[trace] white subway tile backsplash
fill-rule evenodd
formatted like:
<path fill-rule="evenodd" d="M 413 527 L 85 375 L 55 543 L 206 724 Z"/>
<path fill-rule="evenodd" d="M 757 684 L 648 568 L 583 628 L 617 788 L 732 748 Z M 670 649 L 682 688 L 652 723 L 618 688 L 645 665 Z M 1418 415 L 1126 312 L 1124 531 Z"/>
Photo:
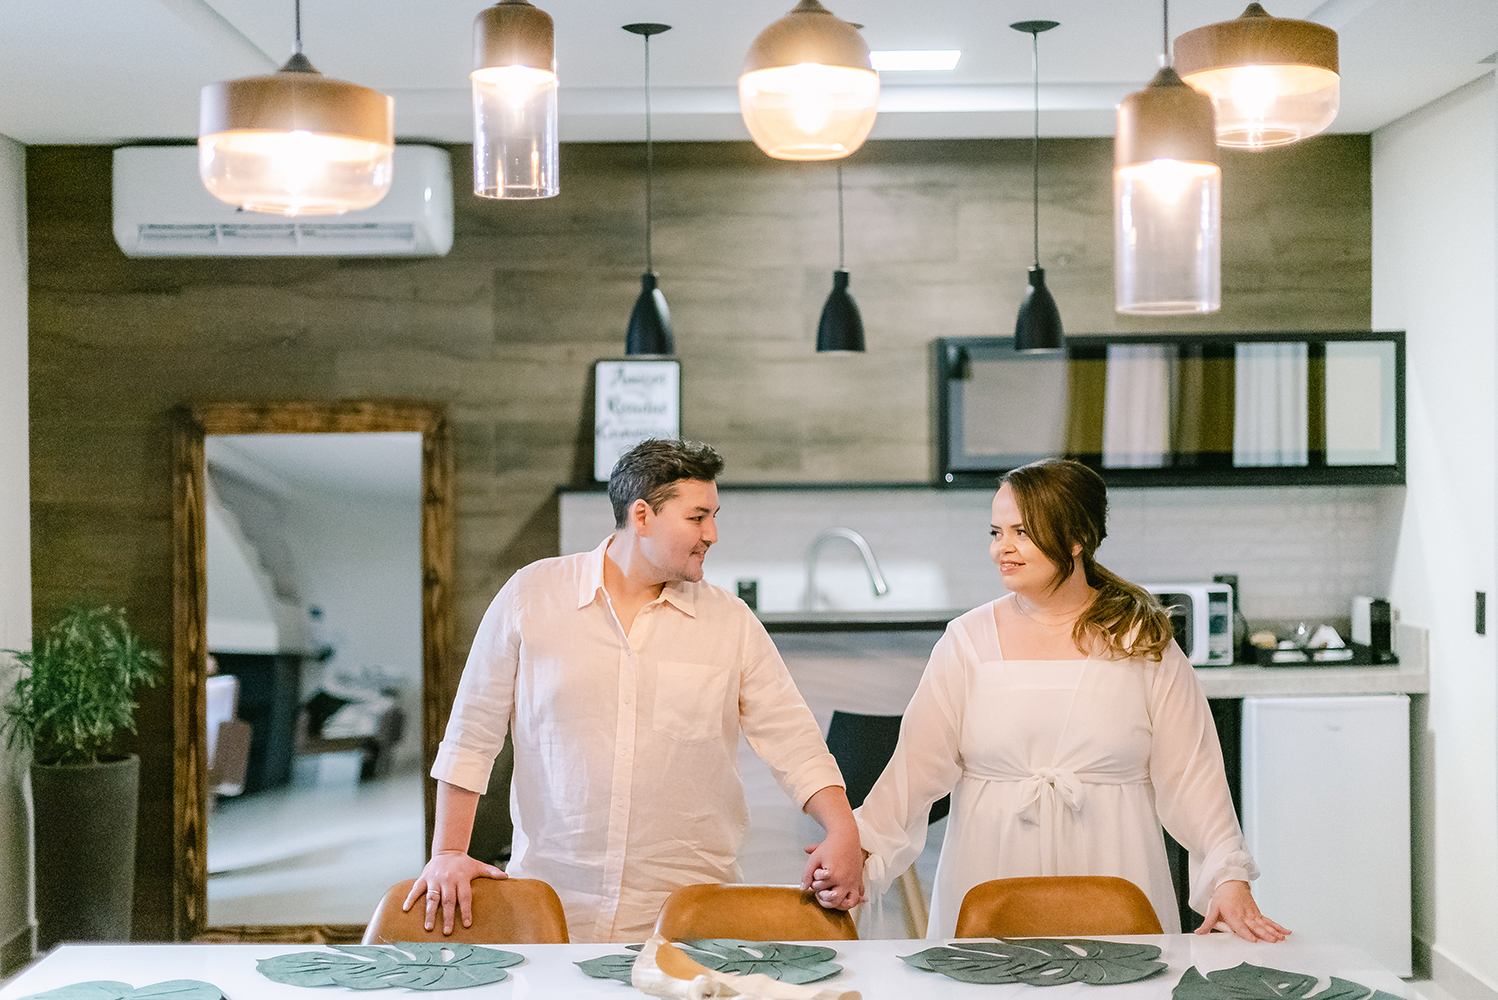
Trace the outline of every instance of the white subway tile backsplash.
<path fill-rule="evenodd" d="M 1111 489 L 1108 536 L 1098 552 L 1099 561 L 1126 578 L 1140 582 L 1200 581 L 1222 572 L 1239 574 L 1244 612 L 1251 619 L 1322 619 L 1347 617 L 1353 595 L 1387 596 L 1404 500 L 1403 487 L 1199 488 Z M 811 540 L 825 528 L 844 525 L 863 534 L 890 579 L 890 594 L 874 598 L 855 547 L 839 541 L 825 546 L 818 563 L 818 588 L 840 608 L 906 610 L 973 607 L 1003 593 L 1002 583 L 987 554 L 990 491 L 904 487 L 768 489 L 721 487 L 720 541 L 707 558 L 706 579 L 732 590 L 737 579 L 758 578 L 763 610 L 794 610 L 804 594 L 804 555 Z M 607 497 L 600 493 L 564 493 L 561 498 L 561 552 L 591 549 L 613 528 Z"/>

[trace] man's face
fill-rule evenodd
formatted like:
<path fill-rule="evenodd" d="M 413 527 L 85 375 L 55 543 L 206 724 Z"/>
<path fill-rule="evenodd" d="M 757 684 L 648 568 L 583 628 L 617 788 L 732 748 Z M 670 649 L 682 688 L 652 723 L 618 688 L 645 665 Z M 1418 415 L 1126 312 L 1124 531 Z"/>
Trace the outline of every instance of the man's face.
<path fill-rule="evenodd" d="M 704 557 L 709 547 L 717 541 L 715 517 L 719 509 L 717 489 L 715 483 L 692 480 L 682 480 L 675 483 L 676 495 L 662 504 L 659 512 L 652 512 L 642 500 L 636 502 L 643 510 L 643 525 L 636 521 L 641 551 L 655 568 L 663 581 L 698 581 L 702 580 Z"/>

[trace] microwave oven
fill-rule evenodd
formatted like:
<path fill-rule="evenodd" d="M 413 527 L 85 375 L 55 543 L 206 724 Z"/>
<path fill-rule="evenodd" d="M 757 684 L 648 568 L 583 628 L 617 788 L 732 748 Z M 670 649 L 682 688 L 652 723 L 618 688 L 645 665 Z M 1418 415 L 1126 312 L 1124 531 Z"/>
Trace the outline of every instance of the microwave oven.
<path fill-rule="evenodd" d="M 1231 585 L 1216 583 L 1168 583 L 1142 585 L 1159 601 L 1171 618 L 1176 640 L 1191 664 L 1201 666 L 1231 665 L 1234 659 L 1233 622 L 1233 594 Z"/>

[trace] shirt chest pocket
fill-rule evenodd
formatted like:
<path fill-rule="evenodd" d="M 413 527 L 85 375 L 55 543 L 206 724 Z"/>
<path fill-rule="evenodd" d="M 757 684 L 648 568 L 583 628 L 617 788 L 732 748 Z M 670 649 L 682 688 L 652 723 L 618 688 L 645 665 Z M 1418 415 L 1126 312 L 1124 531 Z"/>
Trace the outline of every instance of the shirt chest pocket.
<path fill-rule="evenodd" d="M 730 671 L 726 666 L 661 660 L 657 665 L 652 727 L 654 731 L 682 743 L 694 743 L 723 738 L 723 721 L 729 689 Z"/>

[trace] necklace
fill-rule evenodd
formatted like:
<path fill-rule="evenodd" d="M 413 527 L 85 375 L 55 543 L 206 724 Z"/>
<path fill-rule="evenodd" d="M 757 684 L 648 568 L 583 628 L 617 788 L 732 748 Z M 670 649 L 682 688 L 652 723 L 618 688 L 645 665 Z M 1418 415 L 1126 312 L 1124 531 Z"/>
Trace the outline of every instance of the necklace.
<path fill-rule="evenodd" d="M 1059 627 L 1073 623 L 1085 610 L 1088 604 L 1084 604 L 1073 611 L 1064 613 L 1060 620 L 1054 621 L 1047 621 L 1037 617 L 1029 611 L 1025 610 L 1025 603 L 1020 594 L 1014 593 L 1014 600 L 1016 609 L 1022 616 L 1043 627 Z"/>

